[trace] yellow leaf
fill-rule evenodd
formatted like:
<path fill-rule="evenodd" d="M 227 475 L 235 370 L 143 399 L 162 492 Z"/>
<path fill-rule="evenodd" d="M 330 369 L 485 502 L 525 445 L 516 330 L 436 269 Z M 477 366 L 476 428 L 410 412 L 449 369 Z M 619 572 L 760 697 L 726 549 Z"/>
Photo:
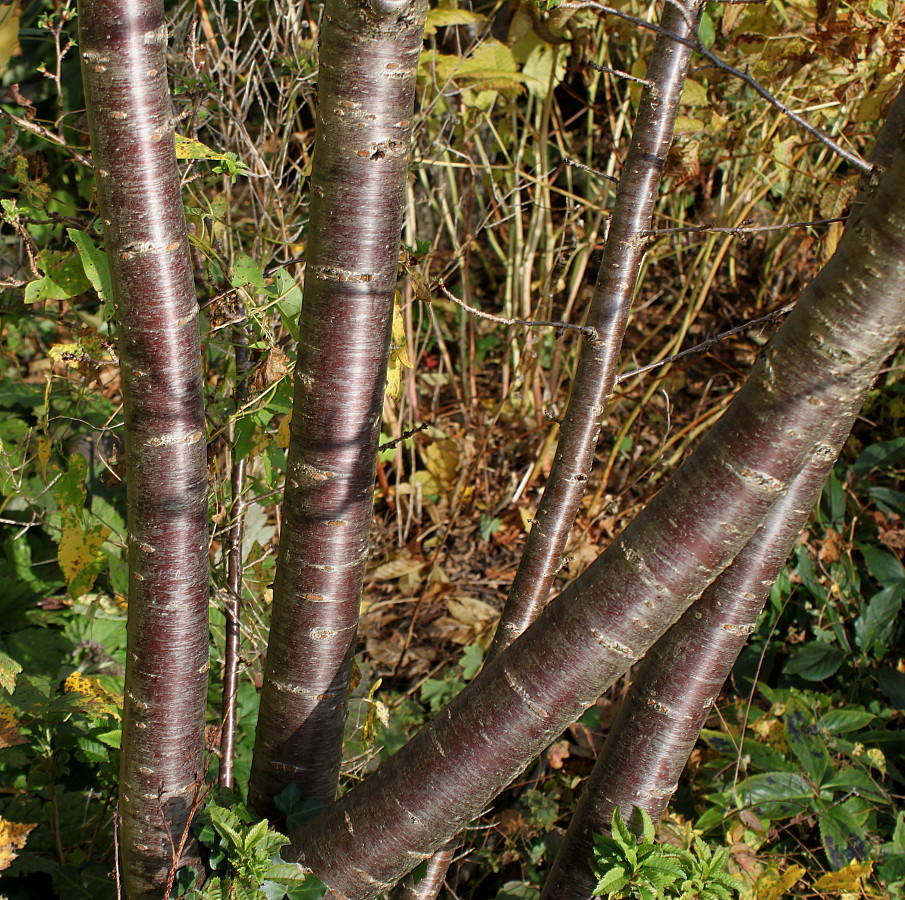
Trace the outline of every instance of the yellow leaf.
<path fill-rule="evenodd" d="M 756 900 L 782 900 L 795 883 L 805 874 L 805 869 L 794 864 L 780 874 L 777 869 L 770 867 L 758 880 L 756 886 Z"/>
<path fill-rule="evenodd" d="M 709 101 L 706 87 L 698 82 L 688 79 L 685 84 L 680 103 L 686 106 L 699 107 L 705 107 L 709 105 Z"/>
<path fill-rule="evenodd" d="M 278 427 L 276 438 L 277 447 L 281 449 L 287 449 L 290 441 L 290 433 L 292 417 L 292 412 L 285 416 Z"/>
<path fill-rule="evenodd" d="M 20 54 L 21 50 L 18 40 L 20 21 L 20 9 L 19 4 L 13 5 L 0 5 L 0 76 L 4 72 L 11 57 Z"/>
<path fill-rule="evenodd" d="M 390 352 L 387 373 L 387 387 L 386 392 L 392 399 L 399 399 L 402 392 L 402 372 L 404 368 L 414 368 L 408 356 L 404 320 L 399 305 L 400 294 L 397 290 L 395 295 Z"/>
<path fill-rule="evenodd" d="M 451 491 L 455 487 L 459 463 L 459 452 L 456 443 L 448 438 L 427 445 L 422 448 L 421 453 L 428 471 L 440 487 L 447 491 Z"/>
<path fill-rule="evenodd" d="M 435 34 L 438 28 L 453 25 L 483 24 L 487 22 L 487 17 L 481 14 L 462 9 L 431 9 L 427 14 L 425 24 L 424 33 L 426 37 Z"/>
<path fill-rule="evenodd" d="M 221 160 L 226 158 L 226 153 L 214 150 L 206 145 L 200 142 L 176 133 L 175 140 L 176 157 L 180 159 L 202 159 Z"/>
<path fill-rule="evenodd" d="M 826 873 L 815 881 L 813 887 L 815 891 L 840 892 L 859 892 L 862 887 L 862 880 L 872 873 L 873 862 L 859 862 L 853 861 L 838 871 Z"/>
<path fill-rule="evenodd" d="M 74 599 L 78 599 L 91 589 L 104 561 L 100 549 L 111 532 L 106 526 L 98 525 L 84 528 L 78 516 L 64 509 L 62 517 L 62 534 L 58 548 L 58 561 L 68 585 L 70 593 Z"/>
<path fill-rule="evenodd" d="M 866 755 L 870 765 L 879 770 L 885 777 L 887 773 L 885 756 L 882 750 L 878 748 L 871 748 L 867 750 Z"/>
<path fill-rule="evenodd" d="M 22 735 L 19 729 L 19 721 L 16 716 L 15 711 L 12 707 L 6 704 L 0 703 L 0 749 L 27 743 L 27 739 Z"/>
<path fill-rule="evenodd" d="M 63 687 L 64 692 L 79 694 L 80 704 L 83 709 L 96 715 L 110 714 L 119 719 L 120 715 L 118 699 L 103 687 L 97 678 L 75 671 L 66 678 Z"/>
<path fill-rule="evenodd" d="M 362 742 L 367 747 L 372 745 L 381 727 L 386 727 L 389 723 L 389 711 L 386 705 L 381 701 L 374 699 L 374 695 L 383 682 L 379 677 L 370 690 L 367 698 L 368 710 L 362 732 Z"/>
<path fill-rule="evenodd" d="M 679 115 L 676 119 L 674 129 L 675 134 L 683 134 L 706 131 L 708 126 L 702 120 L 683 115 Z"/>
<path fill-rule="evenodd" d="M 21 850 L 25 845 L 29 833 L 35 828 L 37 824 L 24 824 L 9 822 L 0 817 L 0 871 L 7 869 L 17 856 L 16 850 Z"/>

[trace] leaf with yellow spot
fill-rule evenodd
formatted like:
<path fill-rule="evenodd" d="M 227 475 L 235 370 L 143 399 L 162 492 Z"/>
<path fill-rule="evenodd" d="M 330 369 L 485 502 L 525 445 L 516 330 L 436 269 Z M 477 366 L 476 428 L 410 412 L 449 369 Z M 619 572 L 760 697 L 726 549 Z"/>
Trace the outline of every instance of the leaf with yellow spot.
<path fill-rule="evenodd" d="M 175 143 L 176 157 L 179 159 L 194 159 L 223 160 L 227 158 L 224 152 L 215 150 L 200 142 L 184 136 L 177 134 L 175 136 Z"/>
<path fill-rule="evenodd" d="M 862 889 L 862 880 L 870 876 L 873 869 L 873 863 L 853 861 L 838 871 L 826 873 L 815 881 L 813 887 L 816 891 L 837 893 L 846 892 L 860 893 Z"/>
<path fill-rule="evenodd" d="M 84 524 L 85 512 L 83 508 L 86 496 L 85 479 L 87 464 L 84 458 L 78 454 L 72 454 L 67 470 L 56 481 L 53 488 L 53 496 L 61 510 L 61 536 L 58 548 L 57 557 L 72 597 L 77 599 L 89 591 L 107 562 L 99 550 L 110 534 L 110 529 L 101 524 L 89 525 Z"/>
<path fill-rule="evenodd" d="M 100 553 L 100 549 L 111 533 L 109 528 L 100 524 L 84 527 L 79 516 L 71 512 L 64 511 L 62 517 L 62 533 L 58 548 L 58 560 L 73 599 L 78 599 L 89 591 L 106 563 L 105 557 Z"/>
<path fill-rule="evenodd" d="M 118 719 L 120 718 L 120 703 L 116 697 L 104 688 L 98 679 L 77 671 L 70 674 L 65 681 L 63 687 L 64 692 L 78 694 L 80 707 L 93 715 L 111 715 Z"/>
<path fill-rule="evenodd" d="M 402 373 L 404 368 L 414 368 L 408 356 L 404 320 L 399 305 L 400 295 L 397 290 L 394 300 L 394 306 L 390 353 L 388 362 L 386 395 L 398 400 L 402 393 Z"/>
<path fill-rule="evenodd" d="M 27 743 L 27 739 L 23 736 L 19 728 L 20 723 L 13 708 L 6 704 L 0 703 L 0 749 L 16 746 L 22 744 Z"/>
<path fill-rule="evenodd" d="M 15 689 L 17 676 L 23 671 L 22 666 L 15 660 L 0 650 L 0 685 L 7 693 L 12 694 Z"/>
<path fill-rule="evenodd" d="M 26 824 L 10 822 L 0 817 L 0 871 L 7 869 L 11 864 L 17 855 L 16 851 L 24 848 L 28 834 L 35 828 L 37 824 Z"/>

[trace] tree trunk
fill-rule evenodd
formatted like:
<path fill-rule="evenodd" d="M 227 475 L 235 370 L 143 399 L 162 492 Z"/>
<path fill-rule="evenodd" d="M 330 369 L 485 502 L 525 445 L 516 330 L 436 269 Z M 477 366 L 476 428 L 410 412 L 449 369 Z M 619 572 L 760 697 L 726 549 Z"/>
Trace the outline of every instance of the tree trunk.
<path fill-rule="evenodd" d="M 642 827 L 635 810 L 644 809 L 656 823 L 663 815 L 710 711 L 757 621 L 777 577 L 819 497 L 823 483 L 852 425 L 848 417 L 834 431 L 827 443 L 835 451 L 811 461 L 769 513 L 763 525 L 723 573 L 648 652 L 638 670 L 585 787 L 558 855 L 544 886 L 543 900 L 585 900 L 597 886 L 591 870 L 594 834 L 608 834 L 613 810 L 618 806 L 624 821 L 640 835 Z"/>
<path fill-rule="evenodd" d="M 281 541 L 268 650 L 249 793 L 250 802 L 269 815 L 274 815 L 273 798 L 291 783 L 296 785 L 312 811 L 336 797 L 351 659 L 354 648 L 368 538 L 402 224 L 402 208 L 408 164 L 417 65 L 423 38 L 426 0 L 327 0 L 320 35 L 320 68 L 309 238 Z"/>
<path fill-rule="evenodd" d="M 79 39 L 97 185 L 116 304 L 124 411 L 130 583 L 119 815 L 125 891 L 130 899 L 161 896 L 179 861 L 195 794 L 203 783 L 205 768 L 203 740 L 208 666 L 208 549 L 206 451 L 198 319 L 174 146 L 174 122 L 166 77 L 166 30 L 162 1 L 83 0 L 79 5 Z M 192 854 L 183 854 L 181 862 L 197 862 Z"/>
<path fill-rule="evenodd" d="M 835 449 L 825 443 L 836 423 L 855 414 L 882 361 L 893 350 L 905 326 L 905 155 L 900 152 L 872 195 L 856 228 L 847 229 L 832 260 L 804 293 L 795 311 L 761 356 L 745 386 L 698 449 L 620 537 L 540 615 L 536 622 L 402 749 L 369 778 L 293 835 L 299 858 L 340 896 L 361 900 L 376 897 L 478 815 L 502 788 L 655 642 L 736 556 L 809 460 L 834 457 Z"/>
<path fill-rule="evenodd" d="M 596 338 L 585 337 L 552 468 L 490 651 L 491 657 L 506 648 L 531 624 L 546 604 L 553 581 L 562 566 L 565 549 L 592 467 L 603 414 L 613 391 L 622 343 L 646 243 L 644 233 L 650 228 L 685 80 L 691 49 L 660 33 L 655 43 L 629 151 L 619 182 L 596 283 L 585 324 L 595 329 Z M 686 11 L 668 3 L 663 11 L 662 28 L 683 38 L 691 37 L 691 24 L 699 21 L 702 2 L 693 0 Z"/>

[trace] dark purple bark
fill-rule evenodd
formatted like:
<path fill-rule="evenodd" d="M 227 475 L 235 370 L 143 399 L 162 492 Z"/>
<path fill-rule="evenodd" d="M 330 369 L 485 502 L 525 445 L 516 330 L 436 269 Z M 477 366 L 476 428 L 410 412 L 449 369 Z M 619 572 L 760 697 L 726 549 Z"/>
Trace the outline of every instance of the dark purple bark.
<path fill-rule="evenodd" d="M 644 809 L 655 822 L 662 817 L 713 704 L 755 625 L 776 579 L 809 516 L 836 455 L 823 456 L 809 463 L 768 515 L 764 523 L 732 563 L 645 656 L 594 767 L 544 888 L 544 900 L 583 900 L 592 893 L 597 884 L 591 870 L 593 835 L 608 833 L 613 811 L 618 805 L 623 819 L 640 834 L 642 825 L 635 810 Z M 837 454 L 853 422 L 847 418 L 827 441 Z"/>
<path fill-rule="evenodd" d="M 872 195 L 858 224 L 845 232 L 836 254 L 810 287 L 760 359 L 731 406 L 695 452 L 621 536 L 506 650 L 404 748 L 384 763 L 378 771 L 292 835 L 299 858 L 340 896 L 361 900 L 377 896 L 471 821 L 529 762 L 652 645 L 736 556 L 809 460 L 834 458 L 835 448 L 825 442 L 838 421 L 855 415 L 878 368 L 905 332 L 905 153 L 900 152 Z"/>
<path fill-rule="evenodd" d="M 208 668 L 208 557 L 206 451 L 198 319 L 174 146 L 174 121 L 166 78 L 165 56 L 167 35 L 162 0 L 83 0 L 79 4 L 79 37 L 95 174 L 116 303 L 124 410 L 130 577 L 127 656 L 119 812 L 124 884 L 129 899 L 161 896 L 186 827 L 195 791 L 204 776 L 203 732 Z"/>
<path fill-rule="evenodd" d="M 584 337 L 577 370 L 550 474 L 490 651 L 492 656 L 504 649 L 532 623 L 547 602 L 553 580 L 561 568 L 566 545 L 586 487 L 607 402 L 612 395 L 625 330 L 646 244 L 644 233 L 649 230 L 684 85 L 691 49 L 660 33 L 653 49 L 632 140 L 619 182 L 595 288 L 585 323 L 596 331 L 596 338 Z M 662 28 L 681 37 L 693 36 L 691 23 L 698 23 L 702 4 L 699 0 L 686 0 L 686 13 L 669 3 L 664 7 Z"/>
<path fill-rule="evenodd" d="M 351 657 L 354 647 L 368 536 L 402 222 L 402 207 L 409 155 L 416 72 L 426 11 L 426 0 L 327 0 L 320 35 L 320 65 L 309 240 L 282 532 L 270 635 L 249 796 L 259 809 L 273 815 L 272 798 L 293 783 L 313 809 L 331 800 L 336 795 Z"/>

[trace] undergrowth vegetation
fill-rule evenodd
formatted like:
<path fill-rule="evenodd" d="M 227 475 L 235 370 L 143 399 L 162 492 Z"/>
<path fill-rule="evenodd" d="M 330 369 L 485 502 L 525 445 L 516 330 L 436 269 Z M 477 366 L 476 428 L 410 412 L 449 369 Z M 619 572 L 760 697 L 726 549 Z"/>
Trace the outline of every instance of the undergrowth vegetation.
<path fill-rule="evenodd" d="M 478 672 L 548 471 L 575 364 L 575 331 L 501 324 L 461 307 L 508 319 L 578 323 L 588 299 L 640 87 L 653 35 L 587 8 L 442 1 L 428 15 L 418 99 L 376 501 L 343 777 L 352 784 L 395 750 Z M 116 895 L 114 832 L 128 579 L 119 377 L 110 281 L 96 209 L 71 0 L 0 5 L 0 303 L 0 865 L 8 898 L 104 898 Z M 599 850 L 602 895 L 627 896 L 860 897 L 905 899 L 905 757 L 903 753 L 905 548 L 905 385 L 901 350 L 885 370 L 692 757 L 668 818 L 633 847 L 620 823 Z M 171 77 L 181 137 L 177 142 L 202 323 L 207 408 L 213 673 L 223 664 L 229 532 L 234 520 L 231 460 L 247 460 L 242 558 L 242 632 L 235 784 L 247 784 L 277 546 L 306 235 L 320 4 L 215 0 L 172 4 Z M 575 576 L 626 523 L 721 413 L 791 302 L 835 247 L 858 182 L 847 164 L 718 67 L 692 68 L 625 346 L 622 373 L 559 586 Z M 710 48 L 845 145 L 866 155 L 903 71 L 905 5 L 899 0 L 769 0 L 753 5 L 708 4 L 699 35 Z M 612 689 L 473 825 L 448 880 L 461 898 L 535 898 L 625 684 Z M 196 829 L 218 878 L 202 896 L 314 896 L 276 856 L 283 839 L 254 819 L 236 794 L 198 793 Z M 213 679 L 209 711 L 210 772 L 216 776 L 221 690 Z M 755 324 L 676 360 L 682 350 L 750 321 Z M 654 3 L 621 0 L 618 9 L 652 20 Z M 659 887 L 640 889 L 643 849 Z M 279 802 L 292 821 L 291 791 Z"/>

